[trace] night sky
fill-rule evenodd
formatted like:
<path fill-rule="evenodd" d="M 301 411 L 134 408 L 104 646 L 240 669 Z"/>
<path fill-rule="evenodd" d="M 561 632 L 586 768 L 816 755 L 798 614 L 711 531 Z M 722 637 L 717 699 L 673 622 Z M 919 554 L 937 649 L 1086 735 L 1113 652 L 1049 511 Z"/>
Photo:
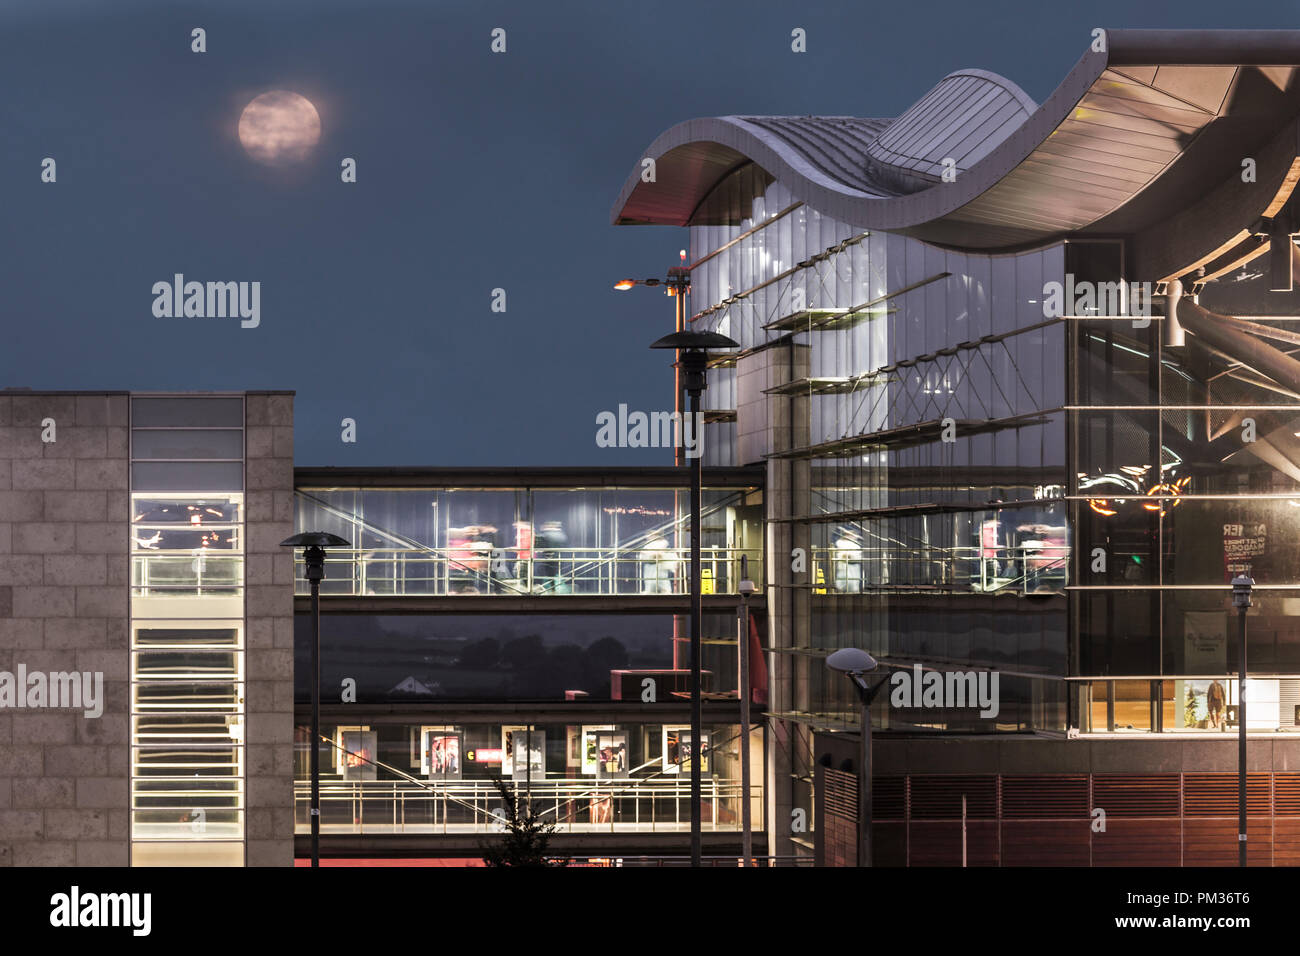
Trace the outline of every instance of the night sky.
<path fill-rule="evenodd" d="M 212 390 L 262 388 L 297 390 L 297 464 L 576 465 L 671 463 L 670 451 L 600 449 L 594 442 L 597 411 L 672 407 L 666 356 L 645 347 L 672 325 L 672 301 L 650 289 L 614 292 L 616 278 L 662 275 L 686 243 L 685 229 L 609 226 L 610 207 L 645 146 L 662 130 L 689 117 L 735 113 L 897 115 L 955 68 L 976 67 L 1004 74 L 1041 103 L 1085 50 L 1093 27 L 1240 28 L 1295 27 L 1298 4 L 1292 0 L 1053 3 L 1019 2 L 834 3 L 830 2 L 331 2 L 8 0 L 0 9 L 0 278 L 3 282 L 0 386 L 64 389 Z M 302 164 L 273 169 L 250 160 L 235 135 L 240 112 L 255 95 L 274 89 L 294 90 L 312 101 L 321 115 L 321 142 Z M 198 281 L 261 281 L 261 325 L 245 330 L 236 319 L 155 318 L 151 287 L 178 272 Z M 339 442 L 342 417 L 358 421 L 358 443 Z M 358 183 L 339 182 L 342 158 L 356 158 Z M 807 30 L 808 53 L 790 52 L 790 30 Z M 505 55 L 488 49 L 495 26 L 508 31 Z M 207 53 L 191 53 L 190 30 L 207 31 Z M 40 182 L 43 158 L 57 161 L 57 183 Z M 489 309 L 497 286 L 508 292 L 504 315 Z"/>

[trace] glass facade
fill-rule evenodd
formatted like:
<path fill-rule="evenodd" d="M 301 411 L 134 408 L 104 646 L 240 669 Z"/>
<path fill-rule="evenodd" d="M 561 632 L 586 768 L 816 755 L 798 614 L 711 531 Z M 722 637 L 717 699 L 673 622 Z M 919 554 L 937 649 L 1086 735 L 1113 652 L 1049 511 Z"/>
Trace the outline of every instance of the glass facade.
<path fill-rule="evenodd" d="M 131 832 L 133 860 L 138 864 L 243 865 L 245 825 L 245 683 L 243 398 L 135 398 L 131 401 L 131 669 Z"/>
<path fill-rule="evenodd" d="M 684 832 L 689 830 L 692 746 L 689 720 L 665 723 L 620 719 L 582 723 L 546 722 L 451 722 L 434 716 L 403 721 L 322 722 L 321 754 L 321 834 L 488 834 L 501 832 L 503 804 L 495 781 L 504 781 L 526 795 L 559 834 Z M 741 821 L 740 732 L 735 724 L 704 723 L 700 750 L 704 831 L 738 830 Z M 299 833 L 309 832 L 309 782 L 306 749 L 300 749 L 297 769 L 296 822 Z M 763 819 L 762 774 L 755 771 L 751 793 L 753 826 L 761 832 Z M 750 745 L 755 767 L 762 768 L 762 733 L 752 732 Z"/>
<path fill-rule="evenodd" d="M 707 399 L 714 408 L 737 407 L 742 431 L 749 403 L 768 402 L 768 420 L 789 420 L 788 443 L 769 446 L 764 457 L 788 464 L 788 478 L 768 478 L 769 518 L 790 525 L 789 544 L 808 556 L 769 599 L 785 603 L 790 623 L 773 636 L 777 673 L 789 673 L 791 694 L 778 705 L 789 718 L 820 726 L 857 726 L 857 706 L 848 683 L 827 674 L 823 658 L 839 647 L 860 646 L 893 665 L 1002 671 L 1000 714 L 992 721 L 971 710 L 881 708 L 884 726 L 903 729 L 981 732 L 1066 729 L 1066 590 L 1071 582 L 1071 533 L 1067 520 L 1066 328 L 1044 316 L 1044 284 L 1064 278 L 1063 247 L 994 258 L 947 252 L 905 237 L 859 230 L 796 201 L 784 186 L 750 163 L 722 182 L 702 205 L 691 227 L 694 325 L 729 335 L 743 347 L 739 362 L 712 371 Z M 770 372 L 761 396 L 745 389 L 745 355 L 782 348 L 785 377 Z M 755 458 L 719 430 L 706 445 L 720 462 L 748 464 Z M 788 498 L 773 489 L 788 482 Z"/>
<path fill-rule="evenodd" d="M 672 488 L 441 488 L 397 489 L 301 487 L 296 498 L 296 526 L 301 530 L 330 531 L 353 543 L 353 548 L 329 552 L 322 594 L 366 596 L 438 596 L 459 594 L 554 595 L 689 594 L 689 513 L 685 494 Z M 761 573 L 763 504 L 758 489 L 704 489 L 702 556 L 705 593 L 735 593 L 741 556 L 747 556 L 752 576 Z M 308 592 L 300 558 L 296 570 L 298 594 Z"/>
<path fill-rule="evenodd" d="M 346 680 L 356 702 L 364 704 L 398 704 L 488 701 L 642 700 L 645 680 L 653 681 L 656 701 L 688 691 L 685 657 L 674 667 L 674 614 L 597 613 L 532 615 L 516 614 L 413 614 L 387 615 L 322 613 L 322 683 L 327 699 L 336 699 Z M 738 673 L 736 612 L 706 611 L 703 618 L 701 666 L 705 693 L 731 695 L 734 704 Z M 311 627 L 308 615 L 298 615 L 295 630 L 297 660 L 309 660 Z M 302 666 L 296 670 L 295 696 L 300 705 L 309 701 L 309 673 Z"/>
<path fill-rule="evenodd" d="M 1072 322 L 1070 433 L 1075 463 L 1070 483 L 1070 511 L 1077 535 L 1072 616 L 1076 636 L 1071 720 L 1085 732 L 1222 732 L 1236 729 L 1237 620 L 1227 585 L 1237 573 L 1249 574 L 1256 582 L 1249 622 L 1248 731 L 1296 730 L 1300 684 L 1300 562 L 1293 542 L 1300 531 L 1299 396 L 1258 374 L 1239 356 L 1181 343 L 1163 331 L 1166 323 L 1082 319 Z M 1067 246 L 1070 269 L 1080 279 L 1102 282 L 1119 278 L 1122 249 L 1118 244 L 1080 243 Z M 1295 320 L 1275 318 L 1269 322 L 1282 336 L 1297 329 Z M 1211 286 L 1200 302 L 1213 311 L 1215 291 Z M 1285 349 L 1260 340 L 1261 351 Z"/>

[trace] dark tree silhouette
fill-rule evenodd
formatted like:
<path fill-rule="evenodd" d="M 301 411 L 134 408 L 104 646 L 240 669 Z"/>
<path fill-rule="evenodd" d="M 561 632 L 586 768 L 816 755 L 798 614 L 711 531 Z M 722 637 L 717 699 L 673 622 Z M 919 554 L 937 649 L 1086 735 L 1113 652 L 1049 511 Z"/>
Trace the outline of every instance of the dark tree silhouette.
<path fill-rule="evenodd" d="M 542 822 L 542 816 L 531 802 L 526 803 L 501 778 L 493 778 L 494 785 L 501 796 L 506 814 L 504 822 L 505 832 L 499 842 L 481 844 L 486 865 L 490 867 L 541 867 L 567 864 L 559 861 L 549 863 L 546 858 L 550 837 L 557 825 L 554 821 L 547 823 Z"/>

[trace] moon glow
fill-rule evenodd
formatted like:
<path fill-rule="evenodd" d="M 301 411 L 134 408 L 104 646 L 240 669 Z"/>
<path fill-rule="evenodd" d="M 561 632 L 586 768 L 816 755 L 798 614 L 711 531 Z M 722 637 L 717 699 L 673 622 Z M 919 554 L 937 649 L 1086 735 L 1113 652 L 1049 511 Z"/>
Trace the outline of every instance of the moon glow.
<path fill-rule="evenodd" d="M 319 141 L 321 132 L 319 115 L 311 102 L 299 94 L 283 90 L 274 90 L 257 96 L 245 108 L 239 120 L 238 133 L 241 144 L 249 155 L 256 161 L 270 165 L 285 165 L 300 162 L 308 157 Z"/>

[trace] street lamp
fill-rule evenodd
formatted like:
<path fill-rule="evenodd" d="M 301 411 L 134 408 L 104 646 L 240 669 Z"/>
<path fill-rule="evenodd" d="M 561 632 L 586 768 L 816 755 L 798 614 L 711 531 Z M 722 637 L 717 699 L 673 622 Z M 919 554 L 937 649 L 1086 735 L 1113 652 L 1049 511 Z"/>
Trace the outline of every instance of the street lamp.
<path fill-rule="evenodd" d="M 311 657 L 311 720 L 309 758 L 311 794 L 310 799 L 311 852 L 311 867 L 319 867 L 319 835 L 320 813 L 319 788 L 320 632 L 319 593 L 320 582 L 324 577 L 325 547 L 350 547 L 350 543 L 337 535 L 325 532 L 307 532 L 295 535 L 281 542 L 281 547 L 304 548 L 303 557 L 306 570 L 305 574 L 311 589 L 312 644 Z"/>
<path fill-rule="evenodd" d="M 691 866 L 701 866 L 701 835 L 702 815 L 701 792 L 702 707 L 701 684 L 701 630 L 702 608 L 701 567 L 701 514 L 703 443 L 700 406 L 701 395 L 707 386 L 706 373 L 709 349 L 736 349 L 740 344 L 718 333 L 703 331 L 679 331 L 663 337 L 652 344 L 651 349 L 675 349 L 679 358 L 676 364 L 690 399 L 689 421 L 696 445 L 694 463 L 687 457 L 685 461 L 690 474 L 691 623 L 690 629 L 691 713 Z M 686 417 L 681 417 L 683 446 L 686 433 Z"/>
<path fill-rule="evenodd" d="M 866 652 L 856 648 L 843 648 L 832 653 L 826 659 L 827 666 L 831 669 L 848 675 L 853 682 L 861 703 L 861 755 L 859 761 L 858 866 L 869 868 L 872 864 L 871 826 L 872 822 L 871 761 L 871 703 L 888 678 L 884 676 L 873 686 L 869 686 L 865 676 L 877 668 L 877 661 Z"/>
<path fill-rule="evenodd" d="M 675 299 L 675 331 L 679 333 L 686 331 L 686 296 L 690 288 L 690 267 L 686 265 L 686 250 L 682 249 L 679 253 L 681 265 L 669 268 L 666 279 L 653 278 L 641 279 L 622 279 L 615 283 L 613 288 L 618 291 L 627 291 L 638 285 L 650 287 L 664 286 L 665 294 Z M 683 413 L 681 368 L 675 372 L 674 410 L 681 419 Z M 682 451 L 679 447 L 675 452 L 675 465 L 683 465 Z M 678 362 L 681 358 L 680 352 L 677 357 Z"/>
<path fill-rule="evenodd" d="M 1247 629 L 1246 620 L 1247 610 L 1252 604 L 1250 595 L 1255 581 L 1247 575 L 1241 574 L 1231 580 L 1233 606 L 1238 610 L 1239 677 L 1238 696 L 1238 760 L 1239 818 L 1238 835 L 1240 867 L 1247 867 L 1247 756 L 1246 713 L 1247 645 Z"/>

